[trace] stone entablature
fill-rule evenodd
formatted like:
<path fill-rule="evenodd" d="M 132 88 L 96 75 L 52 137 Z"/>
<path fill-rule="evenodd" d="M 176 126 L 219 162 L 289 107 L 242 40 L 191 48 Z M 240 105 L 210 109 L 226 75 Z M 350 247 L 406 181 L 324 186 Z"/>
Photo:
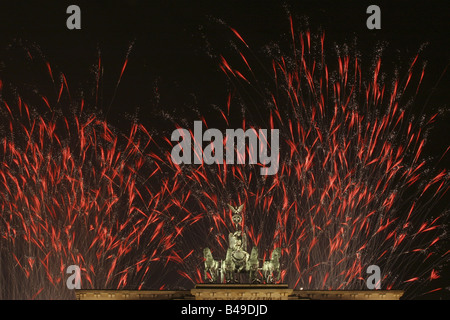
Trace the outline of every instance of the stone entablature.
<path fill-rule="evenodd" d="M 362 291 L 344 290 L 295 290 L 289 289 L 287 285 L 281 284 L 268 285 L 232 284 L 197 284 L 194 289 L 181 291 L 149 290 L 76 290 L 76 299 L 79 300 L 399 300 L 402 296 L 404 292 L 399 290 L 366 290 Z"/>

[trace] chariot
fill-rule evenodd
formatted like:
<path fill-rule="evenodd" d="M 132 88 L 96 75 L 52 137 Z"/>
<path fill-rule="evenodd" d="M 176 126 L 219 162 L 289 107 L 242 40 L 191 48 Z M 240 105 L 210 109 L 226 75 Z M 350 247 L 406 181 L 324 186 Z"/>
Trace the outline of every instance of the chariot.
<path fill-rule="evenodd" d="M 245 281 L 252 283 L 274 283 L 279 281 L 281 277 L 280 265 L 281 249 L 276 247 L 272 252 L 268 261 L 263 261 L 261 268 L 260 264 L 260 260 L 258 256 L 258 249 L 255 245 L 249 254 L 247 250 L 247 236 L 241 227 L 242 219 L 241 213 L 244 206 L 235 207 L 228 205 L 233 213 L 232 220 L 235 227 L 235 231 L 229 233 L 228 239 L 229 245 L 226 254 L 225 259 L 220 261 L 215 260 L 210 249 L 206 247 L 203 252 L 205 261 L 204 280 L 215 283 L 241 283 Z"/>

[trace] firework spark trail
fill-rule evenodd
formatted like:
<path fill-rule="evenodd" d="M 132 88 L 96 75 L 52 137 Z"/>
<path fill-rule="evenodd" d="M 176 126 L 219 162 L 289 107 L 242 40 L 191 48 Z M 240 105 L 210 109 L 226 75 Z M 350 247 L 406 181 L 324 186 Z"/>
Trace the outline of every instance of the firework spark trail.
<path fill-rule="evenodd" d="M 273 176 L 259 176 L 257 165 L 185 165 L 176 176 L 185 183 L 180 192 L 188 190 L 192 201 L 190 207 L 202 212 L 206 220 L 185 233 L 187 239 L 192 232 L 203 234 L 204 247 L 210 247 L 216 259 L 223 259 L 227 246 L 227 235 L 231 226 L 231 217 L 226 203 L 245 204 L 245 218 L 251 245 L 257 245 L 265 260 L 274 247 L 282 247 L 285 270 L 282 281 L 287 282 L 292 286 L 313 289 L 365 289 L 366 268 L 373 263 L 383 269 L 383 289 L 402 288 L 411 283 L 429 281 L 439 278 L 439 270 L 448 259 L 442 249 L 446 236 L 445 229 L 446 213 L 429 215 L 450 188 L 448 169 L 432 172 L 430 163 L 420 157 L 426 142 L 426 125 L 434 121 L 437 114 L 416 121 L 408 108 L 410 102 L 407 87 L 411 85 L 416 56 L 410 66 L 404 82 L 393 78 L 391 89 L 381 80 L 382 60 L 377 58 L 369 81 L 361 65 L 361 60 L 346 53 L 337 56 L 336 70 L 329 69 L 325 62 L 324 35 L 318 37 L 320 53 L 314 56 L 309 31 L 295 37 L 295 57 L 280 56 L 273 58 L 273 68 L 276 91 L 269 93 L 266 102 L 271 113 L 265 123 L 254 123 L 255 128 L 267 126 L 280 129 L 284 144 L 281 150 L 279 172 Z M 243 52 L 237 52 L 249 70 L 239 72 L 224 57 L 220 55 L 221 68 L 236 88 L 247 87 L 240 82 L 255 77 Z M 184 275 L 193 281 L 200 282 L 203 265 L 196 261 L 185 263 Z M 233 121 L 227 118 L 232 102 L 228 99 L 227 112 L 220 111 L 227 125 Z M 248 128 L 251 119 L 243 118 L 240 127 Z M 243 38 L 232 28 L 240 41 L 248 48 Z M 424 270 L 419 267 L 426 262 L 432 266 Z M 420 70 L 419 86 L 425 71 Z M 191 244 L 198 245 L 197 238 Z"/>

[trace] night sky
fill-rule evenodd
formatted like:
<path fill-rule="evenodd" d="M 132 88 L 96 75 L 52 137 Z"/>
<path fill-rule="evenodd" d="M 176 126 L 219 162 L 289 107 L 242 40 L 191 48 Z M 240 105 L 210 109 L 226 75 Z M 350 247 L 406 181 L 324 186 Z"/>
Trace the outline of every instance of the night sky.
<path fill-rule="evenodd" d="M 230 49 L 229 41 L 236 39 L 229 29 L 216 21 L 221 20 L 241 34 L 256 54 L 262 56 L 261 48 L 272 42 L 289 43 L 289 12 L 298 23 L 297 28 L 307 18 L 311 32 L 325 31 L 327 44 L 351 42 L 357 38 L 357 47 L 367 64 L 371 61 L 375 49 L 380 42 L 388 45 L 383 56 L 385 62 L 405 67 L 423 44 L 428 43 L 421 56 L 427 63 L 427 73 L 423 83 L 421 93 L 427 103 L 426 108 L 444 108 L 448 103 L 449 72 L 444 73 L 450 58 L 449 45 L 450 19 L 445 1 L 434 1 L 432 6 L 426 1 L 395 1 L 377 2 L 381 9 L 382 30 L 367 30 L 365 9 L 373 2 L 365 1 L 230 1 L 219 2 L 147 1 L 129 1 L 77 1 L 82 13 L 82 30 L 67 30 L 66 25 L 66 8 L 73 2 L 61 1 L 34 1 L 27 5 L 4 1 L 0 4 L 0 49 L 4 51 L 6 47 L 18 39 L 37 45 L 54 68 L 65 73 L 72 88 L 81 88 L 92 83 L 92 67 L 96 62 L 100 51 L 104 67 L 103 100 L 99 107 L 109 114 L 108 120 L 116 125 L 121 126 L 119 114 L 138 112 L 139 118 L 144 124 L 155 112 L 154 91 L 157 86 L 161 101 L 157 109 L 163 108 L 168 111 L 187 112 L 192 104 L 208 109 L 211 104 L 223 105 L 227 94 L 226 78 L 219 69 L 219 59 L 208 57 L 208 51 L 213 50 L 215 55 L 227 53 Z M 443 125 L 436 129 L 428 147 L 441 154 L 447 147 L 448 126 Z M 114 91 L 130 43 L 134 43 L 130 54 L 126 72 L 115 95 Z M 18 82 L 25 76 L 16 71 Z"/>
<path fill-rule="evenodd" d="M 428 62 L 418 101 L 424 102 L 413 106 L 418 112 L 442 109 L 450 110 L 450 70 L 445 71 L 450 62 L 450 13 L 447 1 L 303 1 L 172 1 L 134 0 L 124 1 L 111 0 L 107 1 L 29 1 L 0 1 L 0 56 L 2 61 L 13 61 L 0 67 L 0 75 L 3 79 L 18 83 L 31 81 L 11 54 L 10 45 L 19 42 L 32 46 L 36 45 L 55 70 L 63 71 L 74 93 L 85 90 L 94 84 L 92 68 L 97 61 L 99 51 L 103 62 L 102 98 L 98 106 L 110 123 L 126 131 L 134 115 L 145 125 L 158 127 L 153 116 L 162 110 L 181 116 L 189 115 L 193 106 L 209 115 L 212 105 L 225 106 L 229 86 L 227 79 L 220 69 L 218 55 L 232 52 L 229 41 L 237 39 L 226 25 L 236 29 L 249 45 L 255 55 L 264 60 L 263 47 L 271 42 L 288 44 L 290 37 L 289 12 L 300 29 L 307 19 L 309 28 L 313 33 L 324 29 L 327 43 L 331 48 L 334 43 L 352 43 L 355 38 L 363 60 L 370 65 L 377 45 L 384 42 L 386 49 L 382 59 L 393 66 L 403 63 L 404 69 L 423 44 L 427 43 L 420 60 Z M 450 116 L 447 111 L 436 125 L 428 140 L 425 155 L 440 156 L 448 147 L 450 130 L 448 124 Z M 375 3 L 381 7 L 381 30 L 368 30 L 366 26 L 366 7 Z M 81 9 L 81 30 L 67 30 L 66 25 L 66 7 L 76 3 Z M 128 64 L 117 91 L 116 86 L 127 53 L 132 43 Z M 450 158 L 447 154 L 438 165 L 448 169 Z M 42 82 L 41 87 L 45 89 L 50 83 Z M 155 97 L 156 89 L 160 99 L 158 103 Z"/>

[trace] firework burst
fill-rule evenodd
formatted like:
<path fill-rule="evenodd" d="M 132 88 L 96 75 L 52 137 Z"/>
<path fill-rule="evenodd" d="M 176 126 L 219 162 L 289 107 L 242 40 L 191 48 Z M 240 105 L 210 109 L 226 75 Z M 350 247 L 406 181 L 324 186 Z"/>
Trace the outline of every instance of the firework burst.
<path fill-rule="evenodd" d="M 365 289 L 366 267 L 377 264 L 382 269 L 382 289 L 403 289 L 439 279 L 443 264 L 448 260 L 446 224 L 448 206 L 443 198 L 449 187 L 448 169 L 434 170 L 431 161 L 423 157 L 429 126 L 438 119 L 439 113 L 417 116 L 410 111 L 426 71 L 418 66 L 419 56 L 413 58 L 404 77 L 386 78 L 383 74 L 383 62 L 378 56 L 371 68 L 364 68 L 360 56 L 342 48 L 331 60 L 326 54 L 325 36 L 294 32 L 291 21 L 292 49 L 290 54 L 275 54 L 262 76 L 251 63 L 251 48 L 237 30 L 231 29 L 236 38 L 238 67 L 227 57 L 219 56 L 220 67 L 234 86 L 224 106 L 217 114 L 223 128 L 280 129 L 279 171 L 273 176 L 260 176 L 260 165 L 205 164 L 179 165 L 173 162 L 170 154 L 173 144 L 167 137 L 134 121 L 128 134 L 122 134 L 91 108 L 98 102 L 101 61 L 99 57 L 92 100 L 71 96 L 65 75 L 55 72 L 47 61 L 43 63 L 54 87 L 54 94 L 24 94 L 2 78 L 0 166 L 0 268 L 2 298 L 24 298 L 73 297 L 65 286 L 66 268 L 74 263 L 82 268 L 82 288 L 114 289 L 166 288 L 202 282 L 203 268 L 202 248 L 210 247 L 215 257 L 225 257 L 228 234 L 233 229 L 228 205 L 244 204 L 243 224 L 251 246 L 258 247 L 262 260 L 268 259 L 273 248 L 282 248 L 282 281 L 297 289 Z M 174 117 L 175 128 L 198 119 L 178 119 Z M 263 112 L 255 112 L 250 101 L 257 101 Z M 117 83 L 126 71 L 128 54 Z M 437 213 L 433 208 L 443 204 L 443 209 Z M 206 128 L 209 121 L 199 116 Z M 34 59 L 34 55 L 27 51 L 27 57 Z"/>
<path fill-rule="evenodd" d="M 61 73 L 55 96 L 36 95 L 28 101 L 19 93 L 20 89 L 7 85 L 3 86 L 1 114 L 3 120 L 1 130 L 2 134 L 0 155 L 1 265 L 1 298 L 15 299 L 46 298 L 73 298 L 73 293 L 66 288 L 67 270 L 68 265 L 77 265 L 81 268 L 82 288 L 108 288 L 113 289 L 164 286 L 164 266 L 175 258 L 171 252 L 176 235 L 169 226 L 175 224 L 178 218 L 191 222 L 189 217 L 165 215 L 171 206 L 171 190 L 177 187 L 163 177 L 159 163 L 160 159 L 150 148 L 154 142 L 149 132 L 140 123 L 133 123 L 128 134 L 121 134 L 100 116 L 85 111 L 87 104 L 83 98 L 78 101 L 71 98 L 65 75 Z M 55 79 L 50 63 L 44 62 L 53 83 L 58 83 Z M 34 58 L 28 50 L 28 57 Z"/>
<path fill-rule="evenodd" d="M 274 54 L 271 66 L 272 81 L 265 83 L 267 73 L 260 76 L 253 71 L 247 55 L 252 53 L 244 39 L 236 30 L 231 29 L 241 45 L 237 44 L 237 64 L 244 68 L 234 68 L 223 55 L 219 57 L 222 71 L 227 75 L 233 88 L 225 108 L 219 111 L 226 127 L 279 129 L 281 138 L 280 167 L 275 176 L 261 176 L 257 165 L 178 165 L 172 163 L 172 168 L 184 185 L 179 192 L 187 191 L 192 201 L 188 206 L 202 213 L 203 220 L 184 234 L 193 248 L 198 245 L 198 239 L 204 239 L 204 247 L 211 247 L 216 258 L 225 256 L 228 234 L 231 230 L 231 216 L 226 204 L 245 204 L 244 222 L 252 246 L 257 246 L 265 261 L 274 247 L 282 248 L 283 273 L 282 281 L 294 288 L 317 289 L 366 289 L 367 267 L 376 264 L 382 269 L 382 289 L 415 289 L 406 292 L 409 297 L 425 293 L 419 288 L 440 277 L 441 268 L 448 260 L 446 224 L 448 206 L 443 198 L 450 187 L 448 169 L 433 170 L 431 159 L 424 159 L 422 155 L 430 126 L 438 117 L 440 112 L 416 116 L 411 110 L 426 70 L 417 67 L 419 55 L 413 58 L 404 77 L 385 77 L 381 58 L 377 56 L 371 68 L 363 69 L 361 58 L 347 47 L 338 48 L 336 58 L 329 65 L 325 52 L 325 33 L 315 37 L 308 31 L 295 34 L 291 19 L 292 54 Z M 202 282 L 202 266 L 198 259 L 186 265 L 182 274 L 193 282 Z M 239 122 L 233 121 L 229 115 L 237 108 L 243 116 Z M 254 101 L 261 101 L 257 108 L 253 108 Z M 266 112 L 253 112 L 264 107 Z M 195 239 L 191 234 L 202 235 Z M 251 156 L 247 147 L 246 156 Z"/>

